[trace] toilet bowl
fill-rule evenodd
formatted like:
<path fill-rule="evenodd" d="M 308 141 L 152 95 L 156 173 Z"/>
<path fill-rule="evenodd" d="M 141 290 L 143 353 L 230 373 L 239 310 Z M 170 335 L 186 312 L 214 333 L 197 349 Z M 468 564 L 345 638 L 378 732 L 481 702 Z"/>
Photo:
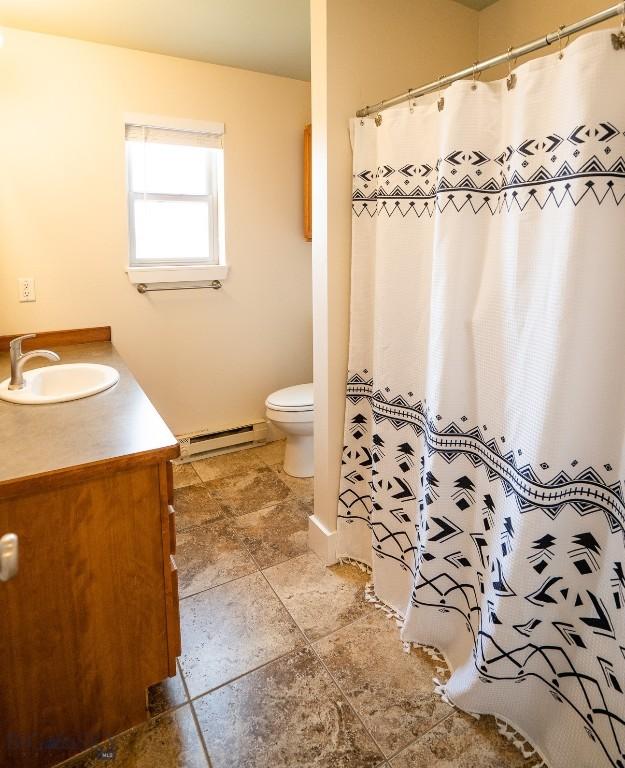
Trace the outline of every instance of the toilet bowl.
<path fill-rule="evenodd" d="M 313 454 L 313 430 L 314 416 L 313 383 L 281 389 L 269 395 L 265 402 L 267 419 L 286 435 L 286 447 L 284 461 L 284 471 L 288 474 L 295 477 L 309 477 L 314 475 Z"/>

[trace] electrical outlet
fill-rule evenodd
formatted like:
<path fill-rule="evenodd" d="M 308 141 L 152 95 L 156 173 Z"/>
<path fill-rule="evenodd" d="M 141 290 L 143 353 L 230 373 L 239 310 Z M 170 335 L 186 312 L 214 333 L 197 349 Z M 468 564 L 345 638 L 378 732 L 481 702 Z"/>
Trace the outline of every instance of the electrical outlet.
<path fill-rule="evenodd" d="M 18 278 L 19 294 L 19 302 L 32 302 L 36 301 L 35 286 L 35 282 L 34 278 Z"/>

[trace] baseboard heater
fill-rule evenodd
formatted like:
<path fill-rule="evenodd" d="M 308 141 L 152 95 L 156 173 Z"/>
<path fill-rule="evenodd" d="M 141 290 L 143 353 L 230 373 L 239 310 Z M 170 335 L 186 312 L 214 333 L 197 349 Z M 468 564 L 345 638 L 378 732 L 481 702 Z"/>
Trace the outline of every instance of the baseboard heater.
<path fill-rule="evenodd" d="M 182 460 L 196 458 L 198 454 L 221 452 L 244 444 L 261 443 L 266 441 L 268 430 L 266 421 L 262 421 L 213 432 L 196 432 L 178 436 Z"/>

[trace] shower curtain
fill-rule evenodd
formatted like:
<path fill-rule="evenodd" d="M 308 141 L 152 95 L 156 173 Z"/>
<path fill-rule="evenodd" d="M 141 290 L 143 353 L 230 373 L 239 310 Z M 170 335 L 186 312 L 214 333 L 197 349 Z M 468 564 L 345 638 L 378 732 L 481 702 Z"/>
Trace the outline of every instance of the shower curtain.
<path fill-rule="evenodd" d="M 576 40 L 564 52 L 519 66 L 515 84 L 457 82 L 445 92 L 442 112 L 435 98 L 383 112 L 379 128 L 371 118 L 351 122 L 354 161 L 351 331 L 345 436 L 338 519 L 338 556 L 371 566 L 374 596 L 403 618 L 402 640 L 439 648 L 453 671 L 443 692 L 464 711 L 495 714 L 531 741 L 551 768 L 625 767 L 625 236 L 625 51 L 613 50 L 609 32 L 597 31 Z"/>

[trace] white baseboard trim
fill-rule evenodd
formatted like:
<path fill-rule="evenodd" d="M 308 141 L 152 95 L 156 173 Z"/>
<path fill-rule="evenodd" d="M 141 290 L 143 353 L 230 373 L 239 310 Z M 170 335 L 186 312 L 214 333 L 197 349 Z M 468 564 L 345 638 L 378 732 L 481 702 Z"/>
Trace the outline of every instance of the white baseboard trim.
<path fill-rule="evenodd" d="M 339 561 L 336 554 L 336 540 L 337 532 L 328 530 L 324 524 L 314 515 L 309 517 L 308 541 L 310 549 L 317 554 L 325 565 L 331 565 Z"/>

